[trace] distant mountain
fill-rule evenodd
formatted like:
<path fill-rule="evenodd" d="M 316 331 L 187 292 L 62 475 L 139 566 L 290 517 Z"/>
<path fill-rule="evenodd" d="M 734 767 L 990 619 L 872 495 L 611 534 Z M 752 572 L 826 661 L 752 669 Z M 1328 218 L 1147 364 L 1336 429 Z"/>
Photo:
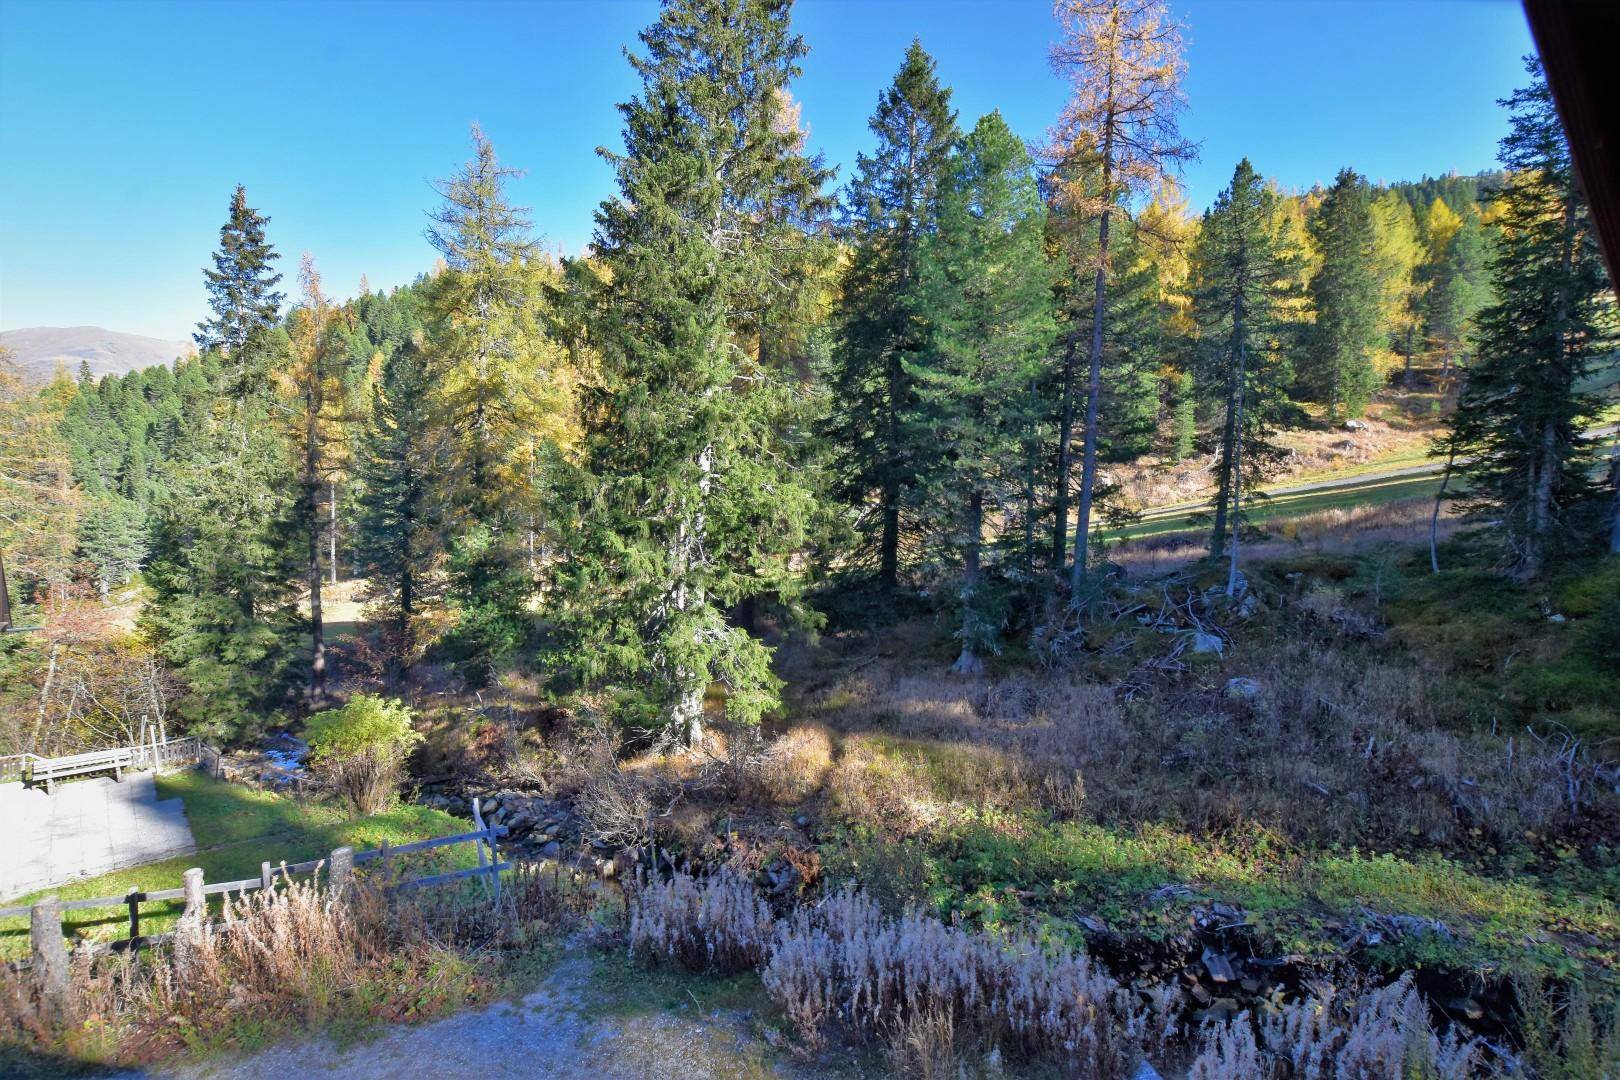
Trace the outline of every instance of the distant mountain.
<path fill-rule="evenodd" d="M 166 365 L 195 350 L 191 342 L 167 340 L 113 331 L 93 326 L 72 327 L 33 327 L 0 332 L 0 347 L 11 350 L 25 378 L 43 383 L 52 378 L 58 366 L 65 366 L 70 375 L 76 375 L 82 362 L 87 362 L 93 375 L 119 374 L 161 364 Z"/>

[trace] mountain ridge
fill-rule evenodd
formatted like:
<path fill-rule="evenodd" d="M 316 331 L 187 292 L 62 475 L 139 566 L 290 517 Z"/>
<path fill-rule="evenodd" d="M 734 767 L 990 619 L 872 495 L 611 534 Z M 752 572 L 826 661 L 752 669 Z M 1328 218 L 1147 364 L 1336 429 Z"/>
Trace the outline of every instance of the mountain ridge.
<path fill-rule="evenodd" d="M 164 339 L 112 330 L 97 326 L 82 325 L 65 327 L 37 326 L 0 331 L 0 347 L 11 351 L 15 362 L 26 380 L 37 383 L 49 382 L 60 365 L 66 367 L 70 375 L 76 375 L 81 364 L 88 364 L 91 373 L 98 377 L 109 374 L 119 375 L 152 366 L 172 364 L 175 359 L 195 351 L 191 341 Z"/>

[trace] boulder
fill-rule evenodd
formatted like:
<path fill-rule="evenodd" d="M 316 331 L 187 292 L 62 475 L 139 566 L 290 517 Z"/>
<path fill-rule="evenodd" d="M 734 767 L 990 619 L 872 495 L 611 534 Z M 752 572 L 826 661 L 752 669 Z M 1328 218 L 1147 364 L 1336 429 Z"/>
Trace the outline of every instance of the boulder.
<path fill-rule="evenodd" d="M 1362 431 L 1367 430 L 1367 423 L 1358 419 L 1347 419 L 1343 425 L 1344 429 L 1348 431 Z"/>
<path fill-rule="evenodd" d="M 1202 631 L 1195 631 L 1193 635 L 1192 651 L 1197 654 L 1212 654 L 1219 656 L 1224 655 L 1224 642 L 1219 636 Z"/>
<path fill-rule="evenodd" d="M 1225 696 L 1232 698 L 1248 700 L 1257 698 L 1262 690 L 1261 684 L 1253 678 L 1239 676 L 1229 679 L 1225 685 L 1224 692 Z"/>

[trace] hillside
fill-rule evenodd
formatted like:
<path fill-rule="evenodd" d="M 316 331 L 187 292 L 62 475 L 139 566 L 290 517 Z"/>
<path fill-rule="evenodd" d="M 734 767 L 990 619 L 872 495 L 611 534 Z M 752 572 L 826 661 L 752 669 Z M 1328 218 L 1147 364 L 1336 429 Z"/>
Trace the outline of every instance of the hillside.
<path fill-rule="evenodd" d="M 168 363 L 194 350 L 190 341 L 167 340 L 109 330 L 94 326 L 32 327 L 0 332 L 0 346 L 11 350 L 26 379 L 47 382 L 60 364 L 75 373 L 82 362 L 87 364 L 94 375 L 117 374 Z"/>

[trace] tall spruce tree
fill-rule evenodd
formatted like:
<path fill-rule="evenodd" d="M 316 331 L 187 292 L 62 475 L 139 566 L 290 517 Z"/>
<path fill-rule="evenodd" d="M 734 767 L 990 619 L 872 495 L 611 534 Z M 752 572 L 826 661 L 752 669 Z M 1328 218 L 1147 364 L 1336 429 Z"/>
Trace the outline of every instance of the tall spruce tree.
<path fill-rule="evenodd" d="M 1341 170 L 1308 225 L 1321 262 L 1309 288 L 1316 319 L 1308 334 L 1305 361 L 1298 374 L 1307 391 L 1326 405 L 1329 422 L 1363 415 L 1378 382 L 1374 355 L 1384 337 L 1381 316 L 1379 276 L 1375 250 L 1376 236 L 1370 195 L 1365 180 L 1349 168 Z"/>
<path fill-rule="evenodd" d="M 323 568 L 332 508 L 322 506 L 323 496 L 331 490 L 331 471 L 345 430 L 346 403 L 341 384 L 342 338 L 337 324 L 343 316 L 325 295 L 313 258 L 306 252 L 301 261 L 299 280 L 302 300 L 289 319 L 290 348 L 285 362 L 276 371 L 282 418 L 296 468 L 298 493 L 291 524 L 301 550 L 308 601 L 311 654 L 307 693 L 311 705 L 324 701 L 327 664 L 323 601 Z"/>
<path fill-rule="evenodd" d="M 1458 402 L 1447 450 L 1458 458 L 1469 485 L 1458 499 L 1466 512 L 1500 520 L 1506 568 L 1521 581 L 1540 574 L 1551 554 L 1577 540 L 1579 517 L 1593 496 L 1594 443 L 1582 430 L 1597 409 L 1595 399 L 1579 390 L 1580 382 L 1613 340 L 1613 298 L 1596 236 L 1578 186 L 1565 137 L 1538 59 L 1525 62 L 1532 82 L 1500 103 L 1510 110 L 1510 132 L 1500 143 L 1499 158 L 1510 175 L 1493 200 L 1502 231 L 1490 264 L 1495 301 L 1478 314 L 1477 352 Z"/>
<path fill-rule="evenodd" d="M 232 196 L 227 222 L 221 227 L 219 247 L 213 257 L 213 268 L 203 270 L 212 317 L 198 324 L 194 338 L 199 350 L 232 354 L 241 349 L 253 332 L 275 325 L 284 295 L 274 289 L 282 278 L 271 265 L 280 257 L 266 239 L 265 228 L 270 219 L 247 205 L 244 186 L 238 185 Z"/>
<path fill-rule="evenodd" d="M 1177 117 L 1185 103 L 1180 84 L 1185 68 L 1180 30 L 1163 0 L 1058 0 L 1053 9 L 1063 26 L 1063 37 L 1052 49 L 1052 65 L 1071 82 L 1071 96 L 1054 131 L 1051 152 L 1074 182 L 1084 185 L 1069 201 L 1089 207 L 1098 224 L 1091 316 L 1086 324 L 1075 323 L 1066 352 L 1059 440 L 1059 528 L 1065 528 L 1079 334 L 1089 332 L 1089 366 L 1082 437 L 1082 468 L 1070 592 L 1077 598 L 1084 577 L 1100 436 L 1099 426 L 1111 225 L 1122 201 L 1155 187 L 1167 173 L 1196 155 L 1196 146 L 1180 136 Z"/>
<path fill-rule="evenodd" d="M 921 309 L 919 261 L 924 237 L 934 229 L 938 184 L 958 135 L 949 89 L 939 85 L 933 60 L 914 39 L 891 86 L 884 91 L 868 125 L 878 140 L 873 155 L 858 154 L 855 173 L 844 198 L 845 230 L 850 246 L 849 264 L 842 279 L 837 312 L 837 335 L 829 379 L 833 411 L 825 434 L 839 448 L 841 495 L 862 510 L 859 519 L 866 549 L 874 552 L 880 583 L 891 590 L 898 582 L 904 508 L 917 483 L 920 451 L 904 421 L 915 402 L 905 364 L 926 346 L 926 313 Z"/>
<path fill-rule="evenodd" d="M 998 112 L 983 117 L 961 143 L 941 186 L 938 228 L 924 243 L 922 295 L 934 324 L 929 348 L 906 366 L 917 384 L 919 421 L 928 427 L 937 457 L 928 477 L 928 498 L 941 506 L 946 544 L 960 563 L 961 651 L 951 670 L 963 673 L 982 672 L 985 655 L 999 651 L 1006 599 L 985 562 L 985 538 L 992 521 L 1009 516 L 1022 525 L 1022 536 L 1014 535 L 1012 569 L 1029 578 L 1034 551 L 1033 446 L 1038 445 L 1046 409 L 1030 389 L 1041 384 L 1044 362 L 1056 331 L 1052 308 L 1052 280 L 1044 255 L 1045 209 L 1030 157 Z"/>
<path fill-rule="evenodd" d="M 408 671 L 421 644 L 417 626 L 437 598 L 443 553 L 441 492 L 438 483 L 447 462 L 445 436 L 435 423 L 429 362 L 422 348 L 408 341 L 385 360 L 374 390 L 370 417 L 358 454 L 359 493 L 356 546 L 361 567 L 370 584 L 370 599 L 379 605 L 390 628 L 390 650 L 401 673 Z"/>
<path fill-rule="evenodd" d="M 1289 283 L 1294 274 L 1273 192 L 1245 158 L 1237 165 L 1231 182 L 1204 216 L 1192 260 L 1194 315 L 1198 326 L 1201 380 L 1224 412 L 1217 465 L 1210 553 L 1213 560 L 1230 555 L 1229 589 L 1237 585 L 1240 531 L 1244 522 L 1245 480 L 1259 479 L 1280 452 L 1270 440 L 1291 374 L 1284 345 L 1288 341 L 1287 306 Z"/>
<path fill-rule="evenodd" d="M 790 28 L 787 0 L 674 0 L 640 36 L 642 52 L 629 57 L 643 88 L 619 109 L 625 120 L 623 153 L 603 153 L 617 174 L 619 194 L 599 209 L 595 243 L 602 271 L 592 339 L 599 353 L 598 380 L 585 393 L 584 467 L 573 508 L 569 565 L 561 572 L 578 668 L 587 679 L 611 681 L 641 695 L 663 727 L 691 745 L 702 739 L 704 697 L 712 682 L 724 685 L 727 717 L 753 723 L 778 701 L 769 648 L 726 620 L 726 607 L 751 594 L 796 592 L 790 553 L 801 544 L 811 496 L 780 446 L 783 398 L 794 392 L 779 369 L 746 347 L 758 326 L 747 306 L 733 321 L 733 300 L 755 294 L 760 282 L 800 265 L 802 253 L 782 229 L 762 227 L 759 210 L 804 189 L 800 133 L 780 123 L 780 103 L 806 49 Z"/>

